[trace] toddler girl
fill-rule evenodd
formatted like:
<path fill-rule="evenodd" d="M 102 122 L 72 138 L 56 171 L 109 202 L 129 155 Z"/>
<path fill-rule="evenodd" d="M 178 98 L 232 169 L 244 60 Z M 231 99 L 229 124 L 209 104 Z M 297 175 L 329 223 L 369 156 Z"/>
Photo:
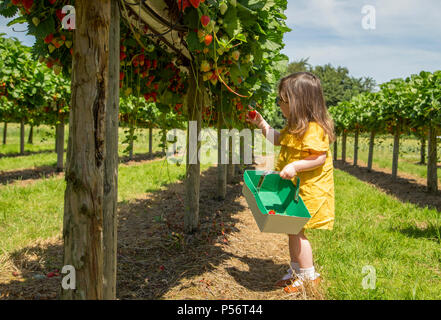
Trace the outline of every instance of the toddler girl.
<path fill-rule="evenodd" d="M 313 259 L 311 245 L 304 233 L 304 229 L 323 229 L 332 230 L 334 221 L 334 196 L 333 161 L 329 145 L 335 141 L 334 128 L 334 123 L 327 110 L 320 81 L 316 76 L 308 72 L 298 72 L 287 76 L 281 79 L 278 89 L 277 103 L 287 121 L 287 125 L 280 133 L 271 128 L 259 113 L 252 119 L 248 117 L 248 121 L 260 128 L 265 137 L 272 136 L 274 145 L 280 145 L 281 148 L 276 167 L 282 179 L 291 179 L 295 185 L 295 177 L 300 176 L 300 194 L 312 218 L 297 235 L 292 234 L 288 235 L 291 266 L 287 273 L 276 285 L 284 288 L 285 292 L 291 293 L 303 290 L 303 284 L 305 280 L 311 281 L 314 286 L 320 282 L 320 275 L 316 273 L 313 264 Z"/>

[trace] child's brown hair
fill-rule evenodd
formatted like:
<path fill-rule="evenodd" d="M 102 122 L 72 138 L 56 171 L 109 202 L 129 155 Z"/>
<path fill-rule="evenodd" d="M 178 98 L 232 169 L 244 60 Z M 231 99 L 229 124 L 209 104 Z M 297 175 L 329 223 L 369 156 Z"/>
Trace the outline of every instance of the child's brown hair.
<path fill-rule="evenodd" d="M 289 104 L 288 126 L 290 133 L 296 136 L 297 138 L 302 139 L 308 128 L 309 121 L 314 121 L 321 125 L 325 132 L 328 136 L 330 145 L 336 139 L 334 131 L 334 122 L 327 109 L 320 81 L 320 79 L 310 72 L 298 72 L 289 75 L 281 79 L 278 88 L 280 97 Z"/>

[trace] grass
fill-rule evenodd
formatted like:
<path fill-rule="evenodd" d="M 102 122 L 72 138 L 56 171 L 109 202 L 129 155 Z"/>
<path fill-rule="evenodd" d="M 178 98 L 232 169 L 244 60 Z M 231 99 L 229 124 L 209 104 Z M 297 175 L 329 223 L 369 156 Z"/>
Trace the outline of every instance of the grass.
<path fill-rule="evenodd" d="M 421 208 L 409 203 L 403 203 L 381 192 L 374 187 L 358 180 L 354 177 L 340 170 L 335 170 L 335 209 L 336 221 L 333 231 L 317 230 L 307 231 L 313 247 L 315 261 L 322 269 L 328 299 L 441 299 L 441 233 L 440 212 L 426 208 Z M 362 272 L 364 266 L 373 266 L 376 271 L 376 287 L 372 290 L 363 288 L 362 281 L 367 274 Z"/>
<path fill-rule="evenodd" d="M 31 153 L 23 156 L 18 156 L 20 148 L 20 124 L 8 123 L 7 136 L 7 145 L 0 144 L 0 154 L 4 155 L 0 157 L 0 171 L 8 171 L 45 166 L 55 166 L 57 161 L 57 156 L 54 150 L 55 146 L 55 128 L 50 126 L 43 125 L 38 127 L 34 127 L 34 133 L 33 144 L 28 144 L 27 142 L 29 131 L 29 127 L 25 125 L 25 153 Z M 144 154 L 148 153 L 148 129 L 139 129 L 135 132 L 138 138 L 134 143 L 134 154 Z M 123 152 L 128 145 L 123 143 L 125 137 L 124 128 L 119 128 L 119 156 L 129 155 Z M 158 129 L 153 129 L 153 153 L 161 151 L 160 142 L 160 133 Z M 65 131 L 65 150 L 67 149 L 68 127 L 66 124 Z M 63 159 L 66 160 L 66 152 Z"/>
<path fill-rule="evenodd" d="M 402 137 L 400 140 L 400 146 L 398 166 L 398 172 L 404 172 L 422 178 L 427 178 L 427 159 L 428 153 L 427 140 L 426 143 L 426 164 L 422 165 L 418 164 L 420 160 L 420 141 L 411 136 Z M 392 169 L 393 137 L 389 135 L 383 135 L 375 138 L 373 157 L 373 164 L 381 168 L 385 168 Z M 369 147 L 369 135 L 364 135 L 359 137 L 359 143 L 358 158 L 365 162 L 367 166 Z M 353 159 L 354 149 L 354 137 L 348 135 L 347 142 L 346 153 L 347 157 Z M 338 159 L 341 159 L 342 141 L 341 136 L 338 139 Z M 441 148 L 437 148 L 438 163 L 441 161 Z M 441 177 L 441 168 L 437 168 L 438 177 Z M 333 143 L 331 149 L 333 150 Z"/>

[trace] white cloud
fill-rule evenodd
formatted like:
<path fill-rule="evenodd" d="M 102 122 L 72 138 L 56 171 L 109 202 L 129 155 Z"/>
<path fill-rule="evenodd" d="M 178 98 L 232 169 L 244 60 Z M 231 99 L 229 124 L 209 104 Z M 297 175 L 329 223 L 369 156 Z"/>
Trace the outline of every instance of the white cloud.
<path fill-rule="evenodd" d="M 356 77 L 372 77 L 379 83 L 386 82 L 394 78 L 404 78 L 414 73 L 419 73 L 420 70 L 433 71 L 441 69 L 441 58 L 439 52 L 429 51 L 418 49 L 413 49 L 393 48 L 385 46 L 370 45 L 355 46 L 351 45 L 337 46 L 330 45 L 325 47 L 313 45 L 309 46 L 294 48 L 285 47 L 284 53 L 291 57 L 310 57 L 309 62 L 313 65 L 323 65 L 329 63 L 335 66 L 344 66 L 348 68 L 351 74 Z"/>

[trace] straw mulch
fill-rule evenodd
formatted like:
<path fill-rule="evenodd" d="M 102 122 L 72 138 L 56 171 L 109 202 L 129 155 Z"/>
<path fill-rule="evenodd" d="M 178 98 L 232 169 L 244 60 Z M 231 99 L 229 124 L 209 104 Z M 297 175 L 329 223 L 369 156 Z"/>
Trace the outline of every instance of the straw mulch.
<path fill-rule="evenodd" d="M 160 191 L 146 194 L 142 197 L 119 205 L 117 299 L 324 299 L 323 288 L 307 288 L 306 293 L 296 294 L 285 294 L 282 288 L 274 287 L 274 283 L 285 274 L 289 266 L 289 255 L 286 235 L 261 233 L 258 228 L 241 193 L 242 187 L 241 176 L 236 176 L 236 181 L 228 186 L 227 199 L 220 201 L 216 199 L 216 168 L 213 167 L 203 173 L 201 180 L 200 223 L 199 230 L 192 235 L 184 234 L 183 230 L 184 194 L 185 185 L 181 182 L 167 185 Z M 25 248 L 11 254 L 3 254 L 0 259 L 0 299 L 59 299 L 60 276 L 40 278 L 50 272 L 62 267 L 62 244 L 61 235 L 50 239 L 40 240 Z"/>

